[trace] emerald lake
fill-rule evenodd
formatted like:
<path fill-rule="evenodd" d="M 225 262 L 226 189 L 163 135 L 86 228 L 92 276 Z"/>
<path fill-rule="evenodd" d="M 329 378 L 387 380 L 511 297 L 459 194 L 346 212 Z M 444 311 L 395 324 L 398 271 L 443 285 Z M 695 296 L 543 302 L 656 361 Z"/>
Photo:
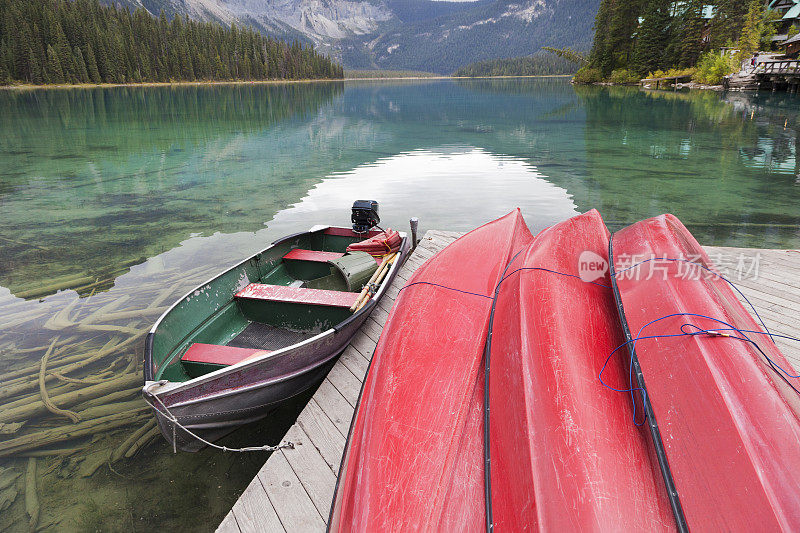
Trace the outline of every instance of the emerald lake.
<path fill-rule="evenodd" d="M 266 458 L 266 454 L 225 454 L 215 451 L 175 455 L 160 437 L 143 449 L 109 465 L 108 458 L 149 419 L 134 383 L 123 380 L 111 396 L 68 404 L 82 420 L 112 415 L 108 403 L 124 408 L 127 417 L 74 440 L 52 440 L 36 449 L 22 444 L 26 435 L 52 435 L 74 422 L 43 409 L 26 407 L 39 399 L 38 376 L 44 355 L 55 373 L 45 381 L 53 399 L 123 373 L 141 375 L 142 335 L 167 305 L 209 276 L 267 246 L 275 238 L 320 224 L 347 224 L 353 199 L 378 199 L 383 225 L 405 230 L 412 215 L 420 218 L 420 229 L 466 231 L 519 207 L 533 232 L 595 207 L 613 231 L 638 220 L 666 212 L 677 214 L 702 244 L 739 247 L 800 248 L 800 109 L 797 98 L 786 94 L 648 91 L 626 87 L 573 87 L 567 78 L 371 81 L 86 89 L 0 91 L 0 470 L 16 480 L 0 490 L 0 530 L 26 531 L 25 474 L 33 463 L 42 513 L 38 524 L 48 531 L 214 530 Z M 230 435 L 225 443 L 243 446 L 277 442 L 304 404 L 302 397 L 269 419 Z M 82 366 L 70 366 L 99 352 L 106 355 Z M 21 442 L 12 454 L 2 452 L 9 441 Z"/>

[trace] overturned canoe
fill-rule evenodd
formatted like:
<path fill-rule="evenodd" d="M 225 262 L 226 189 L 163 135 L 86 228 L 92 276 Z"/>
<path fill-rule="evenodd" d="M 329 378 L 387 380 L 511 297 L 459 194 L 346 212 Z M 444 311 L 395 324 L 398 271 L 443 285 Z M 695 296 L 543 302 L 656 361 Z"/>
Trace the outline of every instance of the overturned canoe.
<path fill-rule="evenodd" d="M 675 526 L 664 485 L 646 431 L 631 424 L 633 413 L 628 396 L 604 387 L 597 376 L 610 352 L 624 342 L 607 273 L 608 232 L 598 212 L 593 210 L 542 231 L 509 266 L 507 275 L 498 290 L 491 328 L 488 388 L 489 408 L 490 521 L 496 531 L 671 531 Z M 627 366 L 616 359 L 604 370 L 604 381 L 618 388 L 627 384 Z"/>
<path fill-rule="evenodd" d="M 485 526 L 483 450 L 483 374 L 482 359 L 493 293 L 511 257 L 532 239 L 518 210 L 466 234 L 419 268 L 399 295 L 373 355 L 343 459 L 329 526 L 334 531 L 483 530 Z"/>
<path fill-rule="evenodd" d="M 662 448 L 679 505 L 678 522 L 684 528 L 700 531 L 800 531 L 800 397 L 790 384 L 798 384 L 774 367 L 778 366 L 795 375 L 790 364 L 766 335 L 748 332 L 761 330 L 724 279 L 709 273 L 715 269 L 705 252 L 675 216 L 664 215 L 635 224 L 614 234 L 611 249 L 616 295 L 622 305 L 622 316 L 628 339 L 636 339 L 632 362 L 640 380 L 632 382 L 645 390 L 656 446 Z"/>
<path fill-rule="evenodd" d="M 324 377 L 334 359 L 346 346 L 385 292 L 410 249 L 410 240 L 400 233 L 399 255 L 374 258 L 366 252 L 345 253 L 347 246 L 381 233 L 358 234 L 347 228 L 315 227 L 308 231 L 286 237 L 192 290 L 162 315 L 146 337 L 143 396 L 152 405 L 164 437 L 182 450 L 195 451 L 205 446 L 196 436 L 212 442 L 241 425 L 264 417 L 282 402 L 306 390 Z M 362 287 L 380 267 L 382 263 L 386 273 L 371 299 L 362 307 L 355 307 Z"/>

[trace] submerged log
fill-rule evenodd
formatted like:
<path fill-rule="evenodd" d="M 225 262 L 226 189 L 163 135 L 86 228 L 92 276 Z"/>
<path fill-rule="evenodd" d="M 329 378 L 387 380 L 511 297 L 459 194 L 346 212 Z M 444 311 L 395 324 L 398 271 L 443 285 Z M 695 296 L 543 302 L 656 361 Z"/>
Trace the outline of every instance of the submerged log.
<path fill-rule="evenodd" d="M 16 499 L 18 495 L 18 491 L 15 486 L 11 486 L 4 489 L 0 489 L 0 512 L 4 511 L 13 504 Z"/>
<path fill-rule="evenodd" d="M 155 427 L 140 437 L 128 450 L 125 454 L 125 458 L 130 458 L 134 456 L 137 452 L 145 447 L 155 438 L 161 434 L 160 427 Z"/>
<path fill-rule="evenodd" d="M 156 297 L 150 302 L 146 309 L 149 310 L 156 308 L 168 298 L 174 291 L 174 287 L 170 285 L 160 291 Z"/>
<path fill-rule="evenodd" d="M 91 337 L 77 342 L 78 336 L 74 335 L 69 337 L 63 338 L 56 343 L 56 348 L 63 346 L 69 345 L 68 348 L 73 348 L 89 341 L 94 340 L 95 337 Z M 13 353 L 21 354 L 28 353 L 41 352 L 47 349 L 48 345 L 26 348 L 14 348 L 10 350 Z M 19 370 L 14 370 L 1 375 L 0 374 L 0 379 L 9 379 L 16 376 Z M 3 324 L 3 325 L 5 329 L 5 324 Z"/>
<path fill-rule="evenodd" d="M 72 289 L 77 291 L 84 290 L 108 281 L 114 281 L 118 275 L 127 271 L 131 267 L 146 261 L 145 256 L 138 259 L 124 262 L 119 264 L 117 268 L 109 272 L 100 272 L 96 275 L 91 275 L 85 272 L 77 275 L 70 275 L 57 278 L 47 285 L 31 284 L 22 287 L 14 294 L 19 298 L 35 298 L 45 296 L 63 290 Z M 107 278 L 100 282 L 97 281 L 100 277 Z"/>
<path fill-rule="evenodd" d="M 85 458 L 79 467 L 78 474 L 81 477 L 91 477 L 100 467 L 109 462 L 110 453 L 109 449 L 102 449 L 92 453 Z"/>
<path fill-rule="evenodd" d="M 35 533 L 39 520 L 40 509 L 36 483 L 37 460 L 34 456 L 28 459 L 28 465 L 26 473 L 25 508 L 29 518 L 29 530 Z"/>
<path fill-rule="evenodd" d="M 3 323 L 3 327 L 7 329 L 18 326 L 18 325 L 41 318 L 48 314 L 51 311 L 47 309 L 37 309 L 23 314 L 19 314 L 13 319 L 7 316 L 8 320 Z"/>
<path fill-rule="evenodd" d="M 46 429 L 4 441 L 0 441 L 0 457 L 7 457 L 27 450 L 36 449 L 82 437 L 104 432 L 134 423 L 138 420 L 142 419 L 141 410 L 125 410 L 125 411 L 93 419 L 88 419 L 73 425 Z"/>
<path fill-rule="evenodd" d="M 53 376 L 58 380 L 65 383 L 87 385 L 93 385 L 102 383 L 105 380 L 102 378 L 97 378 L 93 379 L 87 378 L 74 378 L 66 376 L 58 372 L 53 371 L 47 373 Z"/>
<path fill-rule="evenodd" d="M 141 333 L 140 329 L 132 327 L 107 324 L 77 324 L 77 330 L 82 331 L 97 331 L 121 333 L 131 335 L 136 335 Z"/>
<path fill-rule="evenodd" d="M 128 457 L 129 450 L 145 435 L 152 431 L 155 427 L 156 423 L 155 419 L 151 419 L 144 425 L 133 433 L 115 449 L 111 455 L 110 460 L 112 464 L 120 460 L 124 457 Z"/>
<path fill-rule="evenodd" d="M 71 319 L 70 315 L 80 302 L 80 298 L 76 298 L 48 319 L 43 326 L 45 329 L 56 330 L 62 330 L 72 326 L 76 323 Z"/>
<path fill-rule="evenodd" d="M 78 354 L 60 359 L 61 366 L 57 367 L 60 373 L 65 374 L 93 363 L 113 353 L 126 348 L 143 337 L 145 332 L 129 338 L 121 342 L 115 341 L 111 341 L 104 347 L 92 354 Z M 29 380 L 21 379 L 12 385 L 8 385 L 0 388 L 0 400 L 16 396 L 29 391 L 35 390 L 38 384 Z M 57 379 L 53 376 L 49 376 L 45 379 Z"/>
<path fill-rule="evenodd" d="M 53 293 L 62 290 L 68 289 L 78 285 L 84 284 L 93 281 L 95 277 L 83 274 L 65 276 L 53 279 L 48 285 L 31 284 L 22 286 L 14 294 L 19 298 L 32 298 Z"/>
<path fill-rule="evenodd" d="M 136 374 L 138 386 L 118 391 L 83 402 L 74 406 L 74 410 L 79 412 L 80 411 L 107 404 L 116 403 L 140 394 L 142 390 L 141 385 L 141 375 Z"/>
<path fill-rule="evenodd" d="M 104 404 L 81 411 L 79 413 L 83 419 L 87 420 L 91 418 L 100 418 L 115 414 L 126 412 L 135 413 L 140 413 L 152 409 L 143 399 L 139 399 L 123 402 Z"/>
<path fill-rule="evenodd" d="M 117 392 L 121 389 L 130 389 L 141 382 L 141 377 L 134 373 L 128 373 L 118 378 L 95 385 L 85 387 L 53 397 L 53 401 L 64 407 L 70 407 Z M 0 410 L 0 422 L 10 422 L 27 420 L 46 413 L 48 409 L 40 399 L 11 409 Z"/>
<path fill-rule="evenodd" d="M 21 474 L 12 469 L 8 468 L 4 468 L 0 467 L 0 490 L 6 489 L 14 484 Z"/>
<path fill-rule="evenodd" d="M 0 423 L 0 435 L 9 435 L 17 432 L 26 423 L 22 422 L 16 423 Z"/>
<path fill-rule="evenodd" d="M 25 457 L 34 457 L 39 458 L 43 457 L 62 456 L 71 455 L 81 451 L 85 448 L 77 447 L 71 448 L 63 448 L 39 450 L 32 450 L 21 452 L 18 456 Z"/>
<path fill-rule="evenodd" d="M 158 316 L 168 309 L 168 307 L 164 306 L 162 307 L 157 307 L 140 310 L 135 310 L 114 312 L 103 315 L 101 317 L 104 321 L 111 322 L 117 320 L 136 318 L 144 319 L 145 318 L 154 316 Z M 87 321 L 85 325 L 89 325 L 91 324 Z M 80 324 L 84 324 L 82 320 Z"/>
<path fill-rule="evenodd" d="M 130 299 L 130 295 L 126 295 L 111 301 L 97 309 L 79 321 L 81 323 L 93 323 L 98 317 L 103 316 L 118 308 Z"/>
<path fill-rule="evenodd" d="M 46 376 L 47 362 L 53 350 L 57 337 L 52 343 L 41 360 L 41 363 L 38 381 L 40 393 L 42 403 L 48 411 L 54 414 L 67 417 L 75 423 L 78 423 L 80 420 L 79 416 L 73 412 L 56 406 L 51 400 L 48 394 L 45 381 Z"/>
<path fill-rule="evenodd" d="M 141 379 L 136 373 L 130 373 L 106 382 L 82 388 L 53 397 L 53 401 L 64 407 L 71 407 L 87 401 L 103 397 L 118 392 L 122 389 L 128 389 L 140 383 Z M 9 422 L 29 419 L 47 412 L 46 406 L 40 401 L 35 401 L 28 404 L 22 405 L 12 409 L 5 409 L 0 412 L 0 422 Z"/>

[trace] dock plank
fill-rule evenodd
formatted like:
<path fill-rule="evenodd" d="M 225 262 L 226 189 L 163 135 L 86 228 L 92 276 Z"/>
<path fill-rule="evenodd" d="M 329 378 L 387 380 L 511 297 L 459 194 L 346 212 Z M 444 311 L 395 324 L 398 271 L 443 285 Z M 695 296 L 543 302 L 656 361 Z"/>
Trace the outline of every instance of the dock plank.
<path fill-rule="evenodd" d="M 262 468 L 257 475 L 263 485 L 270 503 L 284 528 L 289 531 L 321 531 L 326 526 L 322 515 L 314 505 L 308 493 L 287 460 L 283 453 L 274 453 L 268 461 L 270 468 Z M 259 531 L 270 531 L 263 528 Z"/>
<path fill-rule="evenodd" d="M 313 397 L 306 408 L 298 419 L 297 424 L 310 439 L 315 448 L 334 473 L 338 472 L 345 444 L 345 438 L 321 408 Z"/>
<path fill-rule="evenodd" d="M 233 518 L 233 524 L 226 524 L 230 528 L 235 523 L 241 533 L 256 533 L 266 530 L 280 532 L 285 530 L 268 498 L 265 490 L 260 480 L 256 478 L 245 490 L 223 523 L 224 525 L 228 517 Z"/>
<path fill-rule="evenodd" d="M 216 531 L 219 533 L 238 533 L 245 530 L 240 529 L 233 512 L 228 513 L 218 527 Z M 282 531 L 282 527 L 277 531 Z"/>
<path fill-rule="evenodd" d="M 360 354 L 356 348 L 351 345 L 344 351 L 340 357 L 340 360 L 345 367 L 347 367 L 360 383 L 366 374 L 368 368 L 369 362 Z"/>
<path fill-rule="evenodd" d="M 306 491 L 321 517 L 326 521 L 332 499 L 337 476 L 316 450 L 308 437 L 299 425 L 293 425 L 287 434 L 286 439 L 300 443 L 293 449 L 282 450 L 282 453 Z"/>
<path fill-rule="evenodd" d="M 287 434 L 285 438 L 299 444 L 293 449 L 285 449 L 272 454 L 260 471 L 219 526 L 219 533 L 248 533 L 252 531 L 324 531 L 349 428 L 370 361 L 386 320 L 402 287 L 419 267 L 462 234 L 431 229 L 424 236 L 413 255 L 399 271 L 397 277 L 362 329 L 357 333 Z M 725 268 L 736 270 L 740 256 L 747 258 L 760 257 L 758 274 L 742 280 L 732 279 L 758 310 L 770 331 L 782 334 L 800 336 L 800 254 L 796 251 L 716 247 L 706 247 L 706 251 Z M 776 343 L 796 369 L 800 367 L 800 345 L 778 339 Z"/>
<path fill-rule="evenodd" d="M 344 438 L 347 436 L 350 424 L 354 411 L 353 406 L 349 404 L 342 394 L 335 387 L 327 377 L 319 387 L 315 395 L 320 406 L 328 417 L 334 424 Z"/>
<path fill-rule="evenodd" d="M 361 385 L 361 381 L 343 364 L 341 365 L 335 365 L 328 374 L 328 380 L 344 398 L 351 407 L 355 408 L 360 393 Z"/>

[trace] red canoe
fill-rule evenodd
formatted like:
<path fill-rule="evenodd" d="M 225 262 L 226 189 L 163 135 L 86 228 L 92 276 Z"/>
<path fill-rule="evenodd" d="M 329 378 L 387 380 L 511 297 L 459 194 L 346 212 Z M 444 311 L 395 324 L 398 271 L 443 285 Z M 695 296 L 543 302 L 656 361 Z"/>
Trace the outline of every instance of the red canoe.
<path fill-rule="evenodd" d="M 553 531 L 675 531 L 675 524 L 648 432 L 631 424 L 633 415 L 629 397 L 602 386 L 597 376 L 609 353 L 624 342 L 607 272 L 608 232 L 598 212 L 594 210 L 542 231 L 508 268 L 509 275 L 500 286 L 492 325 L 489 384 L 491 501 L 494 529 L 498 531 L 544 530 Z M 604 381 L 618 388 L 627 388 L 627 367 L 619 359 L 605 369 Z"/>
<path fill-rule="evenodd" d="M 406 531 L 410 530 L 479 531 L 485 528 L 483 449 L 483 372 L 482 359 L 493 293 L 510 258 L 533 238 L 517 210 L 460 238 L 419 268 L 399 295 L 375 350 L 343 460 L 330 523 L 332 531 Z M 427 283 L 436 283 L 464 291 L 459 292 Z"/>
<path fill-rule="evenodd" d="M 637 340 L 634 348 L 688 529 L 699 531 L 800 531 L 800 397 L 787 383 L 798 385 L 798 379 L 782 378 L 750 343 L 720 336 L 698 335 Z M 612 256 L 625 319 L 633 338 L 652 335 L 680 335 L 682 325 L 689 323 L 708 331 L 729 327 L 714 320 L 692 316 L 663 317 L 678 313 L 700 314 L 746 330 L 760 329 L 723 279 L 707 275 L 679 259 L 688 258 L 713 270 L 709 257 L 675 216 L 663 215 L 633 225 L 614 234 Z M 776 364 L 794 375 L 792 367 L 771 341 L 763 335 L 747 333 Z M 684 326 L 684 331 L 699 331 L 694 327 Z"/>

